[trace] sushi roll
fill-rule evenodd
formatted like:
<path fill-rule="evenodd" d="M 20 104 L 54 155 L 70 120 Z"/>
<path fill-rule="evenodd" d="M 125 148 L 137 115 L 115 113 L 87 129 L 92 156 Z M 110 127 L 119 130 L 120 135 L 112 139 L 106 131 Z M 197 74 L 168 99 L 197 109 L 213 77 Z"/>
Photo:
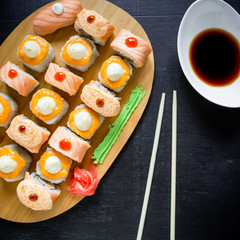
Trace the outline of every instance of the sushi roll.
<path fill-rule="evenodd" d="M 104 117 L 100 115 L 84 104 L 82 104 L 78 106 L 70 113 L 67 125 L 67 126 L 78 135 L 81 137 L 85 139 L 90 139 L 96 131 L 101 125 L 104 120 Z"/>
<path fill-rule="evenodd" d="M 30 155 L 20 147 L 16 144 L 10 144 L 12 145 L 7 145 L 1 148 L 0 149 L 0 176 L 8 182 L 12 182 L 17 181 L 24 178 L 25 173 L 29 168 L 32 161 L 32 159 Z"/>
<path fill-rule="evenodd" d="M 128 62 L 124 61 L 121 57 L 117 56 L 112 56 L 105 61 L 104 61 L 99 72 L 98 77 L 101 83 L 105 86 L 116 92 L 118 92 L 122 91 L 125 86 L 132 75 L 132 67 Z"/>
<path fill-rule="evenodd" d="M 24 180 L 19 183 L 17 187 L 17 195 L 22 204 L 31 209 L 37 211 L 42 211 L 40 210 L 46 211 L 51 210 L 56 199 L 57 199 L 61 192 L 60 188 L 51 183 L 47 182 L 42 179 L 35 173 L 29 174 L 29 172 L 26 172 Z"/>
<path fill-rule="evenodd" d="M 35 30 L 36 34 L 43 36 L 52 33 L 61 28 L 64 27 L 68 26 L 74 23 L 75 19 L 77 18 L 77 14 L 82 10 L 82 6 L 80 0 L 62 0 L 52 4 L 48 6 L 43 9 L 34 17 L 32 22 L 34 30 Z"/>
<path fill-rule="evenodd" d="M 131 64 L 137 68 L 139 68 L 143 66 L 149 54 L 151 53 L 152 49 L 149 43 L 125 29 L 121 29 L 118 34 L 112 42 L 110 46 L 110 47 L 120 55 L 127 58 L 127 59 L 131 61 Z"/>
<path fill-rule="evenodd" d="M 90 38 L 97 44 L 104 46 L 107 41 L 113 32 L 115 28 L 109 21 L 99 14 L 93 10 L 88 10 L 84 8 L 77 16 L 77 18 L 74 25 L 75 30 L 80 34 L 78 35 L 85 37 Z"/>
<path fill-rule="evenodd" d="M 61 120 L 62 118 L 66 113 L 68 111 L 69 105 L 65 99 L 63 98 L 57 93 L 51 90 L 42 88 L 44 89 L 39 90 L 34 94 L 30 103 L 30 108 L 33 114 L 37 117 L 43 121 L 48 124 L 55 124 Z"/>
<path fill-rule="evenodd" d="M 86 141 L 79 137 L 70 130 L 68 128 L 59 126 L 52 135 L 48 142 L 50 146 L 56 150 L 57 151 L 61 153 L 75 161 L 79 162 L 80 163 L 82 161 L 85 154 L 87 150 L 91 147 L 90 144 Z"/>
<path fill-rule="evenodd" d="M 8 95 L 3 93 L 0 93 L 0 127 L 2 127 L 7 128 L 9 125 L 12 119 L 17 115 L 18 111 L 18 105 L 15 100 Z"/>
<path fill-rule="evenodd" d="M 88 85 L 85 85 L 80 96 L 81 100 L 89 107 L 101 115 L 105 117 L 112 117 L 118 115 L 118 114 L 120 110 L 120 105 L 119 98 L 115 97 L 115 94 L 110 91 L 106 88 L 102 86 L 103 85 L 99 82 L 95 81 L 92 80 Z"/>
<path fill-rule="evenodd" d="M 25 148 L 29 151 L 33 153 L 38 153 L 41 147 L 47 140 L 50 134 L 50 133 L 47 129 L 40 126 L 35 123 L 26 117 L 22 115 L 19 115 L 14 118 L 10 124 L 9 128 L 6 131 L 7 135 L 13 140 L 20 145 Z"/>
<path fill-rule="evenodd" d="M 71 96 L 75 95 L 79 89 L 81 85 L 84 81 L 83 78 L 80 77 L 76 75 L 67 69 L 61 67 L 56 64 L 52 63 L 50 63 L 50 64 L 47 71 L 45 75 L 45 81 L 55 87 L 61 90 L 66 92 Z"/>
<path fill-rule="evenodd" d="M 55 56 L 54 51 L 50 43 L 49 43 L 44 39 L 38 36 L 33 35 L 29 35 L 25 37 L 25 38 L 20 44 L 18 48 L 17 53 L 19 59 L 24 65 L 33 70 L 40 73 L 45 71 L 50 63 L 54 60 Z"/>
<path fill-rule="evenodd" d="M 32 92 L 39 84 L 37 80 L 32 76 L 24 71 L 14 64 L 9 61 L 1 68 L 0 73 L 0 80 L 5 83 L 10 87 L 17 91 L 20 95 L 24 96 L 28 96 L 30 92 Z"/>
<path fill-rule="evenodd" d="M 73 161 L 64 155 L 52 149 L 48 148 L 46 152 L 42 155 L 36 166 L 36 172 L 41 178 L 51 182 L 51 183 L 58 184 L 63 181 L 65 181 L 69 173 L 71 166 L 72 162 Z"/>
<path fill-rule="evenodd" d="M 99 54 L 95 45 L 91 40 L 75 35 L 70 38 L 66 43 L 62 49 L 60 54 L 63 61 L 69 66 L 75 69 L 83 72 L 87 71 L 90 66 L 94 63 Z"/>

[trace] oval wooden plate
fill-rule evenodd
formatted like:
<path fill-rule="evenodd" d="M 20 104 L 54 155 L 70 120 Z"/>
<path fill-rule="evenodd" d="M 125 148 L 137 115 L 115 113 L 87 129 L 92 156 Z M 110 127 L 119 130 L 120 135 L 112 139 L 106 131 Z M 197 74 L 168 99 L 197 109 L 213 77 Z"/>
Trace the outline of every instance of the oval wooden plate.
<path fill-rule="evenodd" d="M 116 27 L 114 33 L 104 47 L 98 47 L 100 55 L 94 65 L 85 73 L 78 72 L 70 69 L 75 73 L 81 76 L 85 80 L 76 96 L 69 97 L 67 94 L 51 86 L 44 81 L 44 73 L 39 74 L 23 66 L 17 58 L 17 50 L 18 46 L 25 36 L 29 34 L 35 34 L 32 25 L 32 19 L 39 10 L 35 12 L 25 19 L 9 36 L 0 47 L 0 68 L 9 60 L 18 65 L 37 79 L 40 84 L 38 89 L 43 88 L 52 89 L 62 95 L 70 104 L 69 111 L 58 125 L 66 126 L 69 113 L 81 102 L 79 97 L 83 86 L 91 80 L 98 80 L 97 75 L 103 61 L 104 61 L 113 54 L 110 44 L 120 29 L 125 28 L 146 40 L 149 41 L 146 33 L 139 23 L 131 16 L 120 8 L 105 0 L 81 0 L 83 7 L 89 9 L 93 9 L 111 21 Z M 67 189 L 69 182 L 69 177 L 65 182 L 61 183 L 60 186 L 62 193 L 55 203 L 53 209 L 47 212 L 39 211 L 32 211 L 21 204 L 16 195 L 16 188 L 19 181 L 14 183 L 8 183 L 4 180 L 0 178 L 0 207 L 1 205 L 0 217 L 4 219 L 16 222 L 36 222 L 48 219 L 58 215 L 66 211 L 83 199 L 83 197 L 72 196 Z M 154 69 L 154 57 L 152 52 L 143 68 L 139 69 L 134 68 L 133 75 L 127 85 L 121 93 L 116 95 L 122 98 L 121 103 L 121 107 L 125 104 L 130 95 L 131 91 L 137 86 L 143 86 L 147 92 L 145 96 L 125 126 L 119 137 L 102 164 L 98 164 L 96 168 L 101 178 L 102 178 L 116 158 L 135 128 L 147 104 L 151 91 L 153 81 Z M 33 94 L 27 97 L 21 97 L 18 93 L 1 82 L 0 85 L 0 92 L 6 93 L 15 98 L 19 105 L 19 113 L 23 114 L 42 126 L 47 127 L 52 133 L 57 127 L 57 125 L 49 126 L 45 124 L 34 116 L 29 109 L 29 103 Z M 54 61 L 61 66 L 66 67 L 59 55 L 61 49 L 64 44 L 70 37 L 77 34 L 72 25 L 61 29 L 52 34 L 48 35 L 44 38 L 51 43 L 54 49 L 56 57 Z M 93 151 L 104 138 L 108 131 L 108 125 L 117 118 L 106 118 L 103 124 L 90 141 L 92 146 L 88 151 L 79 167 L 88 169 L 88 165 L 90 161 Z M 35 171 L 36 162 L 46 149 L 48 145 L 46 142 L 38 154 L 32 154 L 33 160 L 31 167 L 30 172 Z M 6 134 L 4 128 L 0 128 L 0 136 L 1 146 L 14 143 Z M 72 169 L 79 164 L 74 163 Z"/>

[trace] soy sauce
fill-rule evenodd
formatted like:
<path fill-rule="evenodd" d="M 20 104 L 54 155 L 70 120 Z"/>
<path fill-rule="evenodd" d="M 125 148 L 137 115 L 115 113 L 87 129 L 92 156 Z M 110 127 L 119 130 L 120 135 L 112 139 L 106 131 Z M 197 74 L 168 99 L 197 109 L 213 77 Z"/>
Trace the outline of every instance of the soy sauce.
<path fill-rule="evenodd" d="M 239 77 L 240 71 L 240 48 L 239 43 L 235 37 L 231 34 L 226 31 L 219 29 L 207 29 L 207 30 L 200 32 L 193 40 L 190 46 L 189 57 L 192 68 L 197 76 L 203 81 L 207 84 L 213 86 L 224 86 L 228 85 L 232 83 Z"/>

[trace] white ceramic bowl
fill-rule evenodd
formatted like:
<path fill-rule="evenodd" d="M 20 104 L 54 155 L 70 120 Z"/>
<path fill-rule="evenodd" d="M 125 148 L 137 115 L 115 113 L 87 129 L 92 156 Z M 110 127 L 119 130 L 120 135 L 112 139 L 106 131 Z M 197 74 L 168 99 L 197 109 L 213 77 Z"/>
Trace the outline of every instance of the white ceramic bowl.
<path fill-rule="evenodd" d="M 178 53 L 179 60 L 183 71 L 186 77 L 195 90 L 199 92 L 205 98 L 212 102 L 222 106 L 234 108 L 240 107 L 240 77 L 235 81 L 231 84 L 226 86 L 220 87 L 209 86 L 197 77 L 192 68 L 190 63 L 189 56 L 189 51 L 190 45 L 193 39 L 196 35 L 204 30 L 211 28 L 219 28 L 227 31 L 233 35 L 240 43 L 240 17 L 238 13 L 228 4 L 221 0 L 198 0 L 189 7 L 184 16 L 179 27 L 177 43 Z"/>

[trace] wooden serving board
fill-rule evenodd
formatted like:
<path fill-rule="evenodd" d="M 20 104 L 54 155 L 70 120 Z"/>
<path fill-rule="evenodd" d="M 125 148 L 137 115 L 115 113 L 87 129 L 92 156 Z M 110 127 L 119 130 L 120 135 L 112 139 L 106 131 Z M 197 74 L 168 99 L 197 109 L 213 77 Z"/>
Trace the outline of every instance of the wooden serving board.
<path fill-rule="evenodd" d="M 44 88 L 52 89 L 60 94 L 71 104 L 68 112 L 58 125 L 48 125 L 35 117 L 31 112 L 29 106 L 33 93 L 26 97 L 21 96 L 15 91 L 2 82 L 0 84 L 0 92 L 6 93 L 15 98 L 19 105 L 19 114 L 23 114 L 40 125 L 48 128 L 52 133 L 59 125 L 66 126 L 69 114 L 77 105 L 81 104 L 80 95 L 83 86 L 91 80 L 98 80 L 97 76 L 102 63 L 113 54 L 110 44 L 120 29 L 125 28 L 131 31 L 135 34 L 150 42 L 146 33 L 139 23 L 130 15 L 120 8 L 104 0 L 81 0 L 83 7 L 95 10 L 108 19 L 114 24 L 116 28 L 112 36 L 104 47 L 98 47 L 100 54 L 95 63 L 87 72 L 83 73 L 70 69 L 75 73 L 83 77 L 84 82 L 76 95 L 71 97 L 67 94 L 48 84 L 44 81 L 44 73 L 39 74 L 23 66 L 17 58 L 17 49 L 20 43 L 27 34 L 35 34 L 32 25 L 32 19 L 39 10 L 35 12 L 28 17 L 20 24 L 16 28 L 3 43 L 0 48 L 0 68 L 9 60 L 18 65 L 37 79 L 40 83 L 37 89 Z M 0 217 L 4 219 L 16 222 L 36 222 L 48 219 L 58 215 L 66 211 L 83 199 L 83 197 L 72 196 L 67 189 L 69 185 L 69 177 L 65 182 L 61 183 L 60 187 L 62 191 L 60 196 L 56 201 L 52 210 L 44 212 L 42 211 L 34 211 L 21 204 L 16 195 L 16 188 L 19 182 L 11 183 L 7 183 L 4 179 L 0 179 Z M 103 163 L 95 166 L 101 178 L 103 177 L 120 152 L 132 133 L 141 117 L 146 106 L 151 92 L 154 73 L 154 57 L 152 52 L 143 68 L 139 69 L 134 68 L 133 75 L 127 85 L 122 92 L 116 95 L 122 98 L 121 103 L 122 108 L 129 97 L 132 90 L 137 86 L 143 86 L 147 92 L 145 96 L 125 126 L 119 137 L 105 159 Z M 63 67 L 67 67 L 61 59 L 59 54 L 61 49 L 67 40 L 72 36 L 77 34 L 72 25 L 64 28 L 44 37 L 53 46 L 56 56 L 54 62 Z M 89 163 L 94 150 L 104 138 L 108 131 L 108 125 L 114 121 L 116 117 L 112 118 L 106 118 L 102 125 L 90 141 L 92 146 L 88 151 L 79 167 L 88 169 Z M 32 154 L 33 161 L 29 172 L 35 171 L 36 162 L 45 151 L 49 144 L 45 143 L 38 154 Z M 1 147 L 14 142 L 6 135 L 4 128 L 0 128 L 0 135 Z M 74 161 L 72 170 L 79 164 Z"/>

